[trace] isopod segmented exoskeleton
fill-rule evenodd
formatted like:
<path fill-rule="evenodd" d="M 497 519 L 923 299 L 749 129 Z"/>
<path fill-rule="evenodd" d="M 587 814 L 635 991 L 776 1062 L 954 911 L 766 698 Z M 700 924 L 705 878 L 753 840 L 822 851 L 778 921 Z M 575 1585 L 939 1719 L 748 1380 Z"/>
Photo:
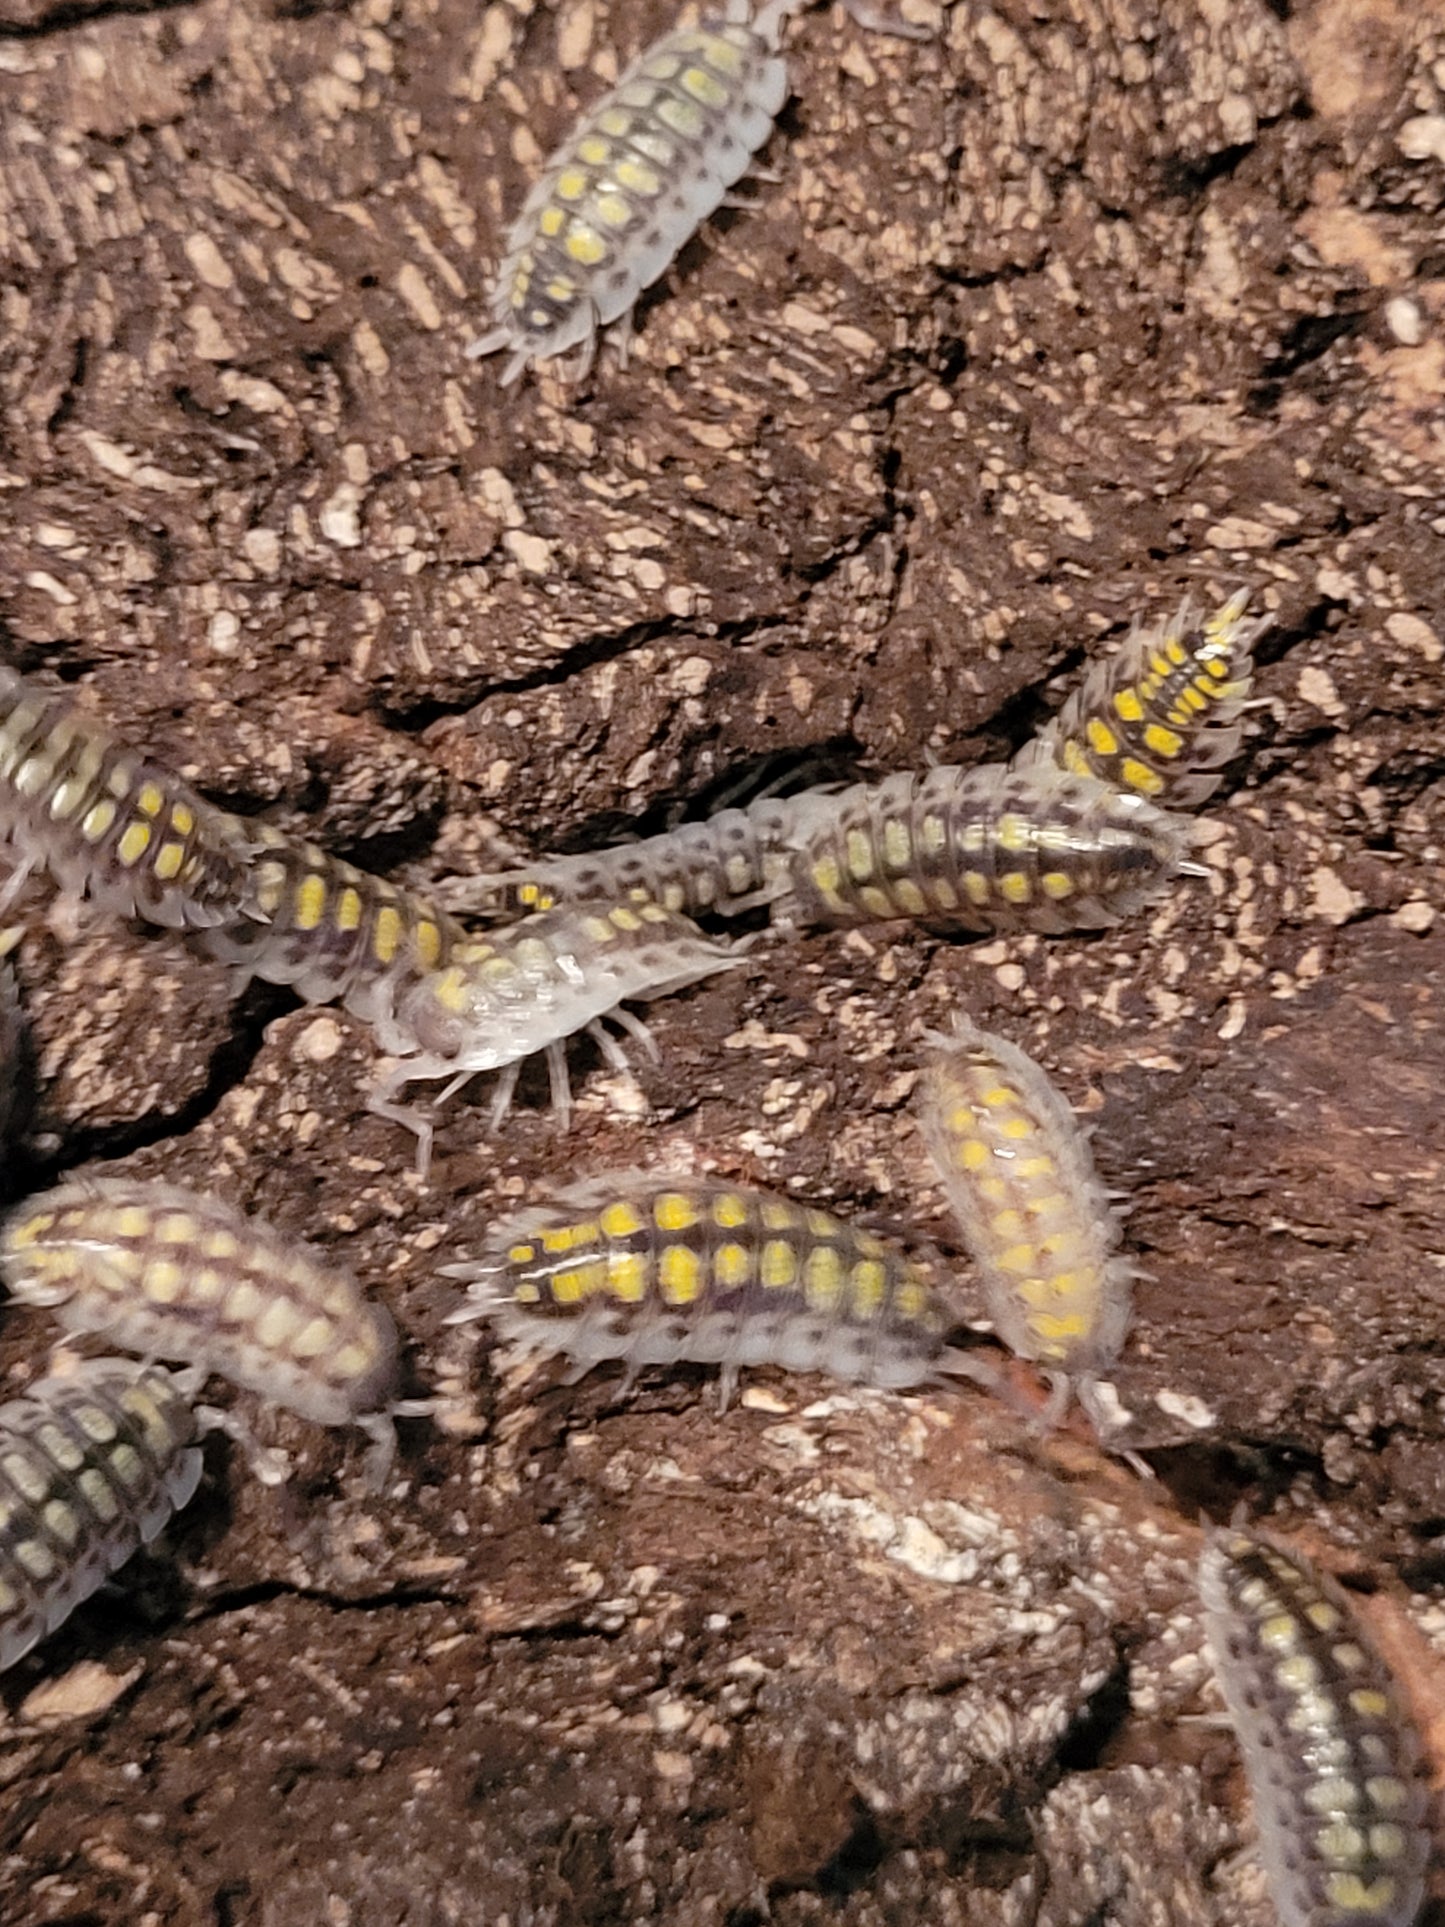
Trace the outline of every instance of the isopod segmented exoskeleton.
<path fill-rule="evenodd" d="M 473 357 L 509 350 L 501 381 L 510 384 L 532 363 L 579 349 L 579 377 L 590 365 L 600 330 L 628 319 L 639 296 L 664 272 L 693 233 L 713 214 L 768 137 L 789 90 L 787 64 L 780 47 L 783 25 L 806 0 L 772 0 L 752 19 L 745 0 L 730 0 L 724 15 L 670 30 L 638 57 L 608 93 L 586 112 L 546 165 L 508 234 L 490 302 L 494 326 L 467 349 Z M 860 6 L 857 16 L 869 27 L 914 38 L 918 29 L 881 20 Z"/>
<path fill-rule="evenodd" d="M 1095 780 L 1042 765 L 1019 771 L 988 764 L 971 769 L 943 766 L 834 791 L 810 791 L 788 799 L 787 843 L 792 853 L 786 885 L 774 902 L 774 916 L 792 923 L 846 924 L 908 917 L 971 931 L 1035 931 L 1048 934 L 1113 925 L 1152 899 L 1178 874 L 1198 869 L 1187 860 L 1193 824 Z"/>
<path fill-rule="evenodd" d="M 917 1386 L 957 1367 L 944 1339 L 950 1322 L 924 1271 L 880 1240 L 811 1205 L 717 1179 L 622 1172 L 568 1187 L 492 1229 L 479 1257 L 443 1270 L 470 1283 L 469 1302 L 450 1322 L 486 1317 L 507 1340 L 541 1353 L 564 1353 L 582 1373 L 603 1360 L 622 1360 L 632 1376 L 645 1367 L 687 1361 L 719 1365 L 724 1405 L 743 1367 L 770 1364 L 885 1387 Z"/>
<path fill-rule="evenodd" d="M 541 857 L 527 866 L 457 880 L 448 887 L 446 901 L 457 910 L 503 918 L 589 900 L 620 900 L 639 894 L 681 915 L 738 914 L 768 901 L 781 884 L 788 863 L 783 844 L 790 819 L 788 801 L 768 797 L 745 808 L 726 809 L 705 820 L 683 823 L 668 832 L 600 850 L 565 856 Z"/>
<path fill-rule="evenodd" d="M 1217 789 L 1220 769 L 1239 746 L 1241 717 L 1253 683 L 1253 647 L 1271 618 L 1246 618 L 1248 595 L 1243 590 L 1209 614 L 1199 616 L 1187 598 L 1173 618 L 1133 630 L 1116 653 L 1093 664 L 1063 708 L 1015 758 L 1014 768 L 1029 768 L 1041 762 L 1093 777 L 1171 809 L 1195 809 Z"/>
<path fill-rule="evenodd" d="M 1008 1040 L 960 1020 L 952 1037 L 937 1038 L 919 1084 L 919 1125 L 967 1248 L 979 1270 L 992 1322 L 1010 1350 L 1049 1369 L 1056 1387 L 1049 1418 L 1059 1417 L 1072 1386 L 1102 1436 L 1108 1428 L 1094 1393 L 1094 1380 L 1115 1360 L 1128 1329 L 1133 1264 L 1119 1253 L 1121 1226 L 1095 1168 L 1081 1125 L 1039 1065 Z"/>
<path fill-rule="evenodd" d="M 0 1271 L 14 1300 L 51 1309 L 65 1330 L 90 1333 L 147 1357 L 190 1363 L 323 1425 L 357 1424 L 374 1438 L 373 1477 L 383 1477 L 395 1442 L 389 1414 L 398 1389 L 398 1339 L 390 1314 L 365 1296 L 352 1275 L 308 1247 L 216 1198 L 162 1183 L 109 1178 L 76 1180 L 28 1200 L 0 1227 Z"/>
<path fill-rule="evenodd" d="M 1421 1748 L 1394 1678 L 1366 1635 L 1345 1592 L 1297 1551 L 1254 1533 L 1233 1529 L 1211 1535 L 1198 1570 L 1211 1656 L 1240 1744 L 1253 1799 L 1261 1857 L 1283 1927 L 1411 1927 L 1420 1912 L 1430 1851 L 1425 1790 L 1416 1777 Z"/>
<path fill-rule="evenodd" d="M 141 1546 L 149 1543 L 193 1496 L 203 1467 L 188 1395 L 177 1376 L 159 1368 L 107 1357 L 83 1362 L 34 1384 L 25 1395 L 0 1405 L 0 1669 L 8 1668 L 57 1627 Z"/>
<path fill-rule="evenodd" d="M 250 893 L 250 861 L 255 849 L 248 824 L 208 804 L 166 770 L 118 742 L 67 696 L 0 667 L 0 843 L 13 855 L 9 876 L 0 892 L 0 910 L 15 897 L 32 871 L 46 869 L 67 893 L 92 900 L 101 911 L 173 928 L 199 928 L 258 915 Z"/>

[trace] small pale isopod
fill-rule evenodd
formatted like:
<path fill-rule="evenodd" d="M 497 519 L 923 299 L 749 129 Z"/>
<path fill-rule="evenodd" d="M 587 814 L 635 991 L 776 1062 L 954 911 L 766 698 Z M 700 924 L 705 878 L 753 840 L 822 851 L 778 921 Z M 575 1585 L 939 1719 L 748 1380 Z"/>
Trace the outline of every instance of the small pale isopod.
<path fill-rule="evenodd" d="M 194 1417 L 178 1378 L 160 1368 L 110 1358 L 91 1360 L 34 1384 L 26 1395 L 0 1405 L 0 1669 L 8 1668 L 56 1628 L 142 1545 L 150 1543 L 195 1492 L 203 1470 Z"/>
<path fill-rule="evenodd" d="M 561 906 L 458 945 L 445 966 L 420 979 L 399 998 L 393 1015 L 377 1025 L 382 1047 L 402 1060 L 372 1092 L 369 1108 L 417 1133 L 419 1170 L 426 1173 L 433 1133 L 432 1123 L 392 1101 L 407 1084 L 447 1078 L 440 1105 L 480 1071 L 503 1071 L 493 1109 L 493 1129 L 509 1109 L 523 1060 L 539 1051 L 547 1057 L 555 1110 L 565 1122 L 571 1108 L 564 1039 L 583 1029 L 591 1034 L 614 1067 L 627 1067 L 620 1048 L 601 1026 L 609 1016 L 651 1050 L 655 1049 L 644 1025 L 619 1007 L 626 1001 L 660 997 L 739 963 L 742 951 L 715 945 L 690 921 L 646 900 Z"/>
<path fill-rule="evenodd" d="M 967 1247 L 980 1272 L 992 1321 L 1010 1350 L 1049 1369 L 1056 1383 L 1049 1419 L 1060 1417 L 1072 1383 L 1100 1434 L 1107 1430 L 1094 1397 L 1094 1379 L 1117 1357 L 1128 1328 L 1133 1265 L 1119 1254 L 1119 1220 L 1099 1179 L 1082 1129 L 1066 1101 L 1035 1062 L 1008 1040 L 961 1021 L 952 1037 L 940 1039 L 925 1066 L 919 1092 L 920 1129 Z"/>
<path fill-rule="evenodd" d="M 1253 1800 L 1263 1865 L 1283 1927 L 1413 1927 L 1423 1902 L 1430 1847 L 1424 1789 L 1415 1776 L 1421 1749 L 1397 1685 L 1361 1627 L 1346 1593 L 1298 1552 L 1261 1536 L 1236 1529 L 1212 1535 L 1201 1559 L 1199 1576 L 1212 1661 L 1240 1743 Z"/>
<path fill-rule="evenodd" d="M 523 868 L 460 879 L 450 887 L 447 900 L 453 908 L 497 917 L 508 917 L 588 900 L 620 900 L 638 893 L 672 911 L 687 915 L 740 913 L 768 901 L 781 884 L 788 865 L 783 843 L 790 818 L 788 802 L 768 798 L 744 808 L 725 809 L 706 820 L 682 823 L 669 832 L 593 852 L 541 859 Z"/>
<path fill-rule="evenodd" d="M 349 1273 L 269 1225 L 214 1198 L 169 1185 L 119 1179 L 77 1180 L 25 1201 L 0 1230 L 0 1268 L 14 1299 L 49 1308 L 68 1331 L 93 1333 L 144 1356 L 190 1362 L 322 1425 L 358 1424 L 372 1435 L 377 1455 L 373 1471 L 383 1473 L 394 1441 L 388 1410 L 398 1389 L 398 1341 L 386 1309 L 367 1299 Z"/>
<path fill-rule="evenodd" d="M 14 853 L 9 876 L 0 891 L 0 911 L 13 900 L 32 871 L 46 869 L 67 893 L 87 897 L 107 914 L 139 918 L 168 928 L 198 928 L 257 915 L 249 890 L 250 831 L 241 820 L 209 805 L 170 773 L 117 742 L 66 696 L 0 667 L 0 843 Z"/>
<path fill-rule="evenodd" d="M 822 1210 L 782 1197 L 712 1179 L 627 1172 L 574 1185 L 494 1228 L 480 1257 L 444 1270 L 470 1283 L 469 1303 L 451 1322 L 488 1317 L 507 1340 L 543 1354 L 562 1353 L 575 1361 L 578 1376 L 602 1360 L 624 1360 L 630 1376 L 649 1366 L 688 1361 L 719 1365 L 725 1405 L 744 1366 L 771 1364 L 884 1387 L 918 1386 L 955 1367 L 944 1338 L 949 1322 L 924 1273 L 901 1253 Z"/>
<path fill-rule="evenodd" d="M 788 886 L 775 905 L 775 917 L 794 923 L 856 923 L 908 917 L 972 931 L 1035 931 L 1048 934 L 1113 925 L 1157 895 L 1177 875 L 1198 869 L 1187 860 L 1192 824 L 1088 777 L 1041 766 L 1017 772 L 1002 766 L 938 767 L 832 792 L 812 791 L 788 799 L 788 843 L 793 851 Z"/>
<path fill-rule="evenodd" d="M 613 89 L 587 111 L 546 165 L 509 232 L 490 302 L 494 326 L 468 348 L 473 357 L 508 349 L 502 384 L 515 381 L 529 364 L 579 349 L 578 377 L 591 365 L 599 330 L 628 319 L 640 294 L 664 272 L 693 233 L 713 214 L 769 135 L 790 88 L 781 45 L 782 26 L 803 0 L 773 0 L 750 21 L 746 0 L 730 0 L 725 15 L 669 31 L 629 66 Z M 911 37 L 916 30 L 859 12 L 865 25 Z"/>
<path fill-rule="evenodd" d="M 1174 617 L 1147 627 L 1137 626 L 1115 654 L 1092 665 L 1061 711 L 1014 760 L 1019 769 L 1043 762 L 1098 779 L 1169 809 L 1195 809 L 1216 790 L 1220 767 L 1234 754 L 1241 737 L 1240 717 L 1253 683 L 1253 647 L 1270 618 L 1247 619 L 1247 592 L 1242 591 L 1208 615 L 1199 617 L 1187 599 Z"/>

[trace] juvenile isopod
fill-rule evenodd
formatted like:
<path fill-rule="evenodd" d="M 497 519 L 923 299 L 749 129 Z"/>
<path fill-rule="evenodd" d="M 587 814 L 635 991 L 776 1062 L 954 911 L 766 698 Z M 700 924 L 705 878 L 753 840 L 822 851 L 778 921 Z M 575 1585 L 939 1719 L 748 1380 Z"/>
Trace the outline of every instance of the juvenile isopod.
<path fill-rule="evenodd" d="M 11 1666 L 51 1632 L 191 1500 L 201 1477 L 202 1459 L 188 1396 L 173 1373 L 129 1360 L 107 1358 L 78 1362 L 70 1371 L 41 1379 L 23 1396 L 0 1405 L 0 1671 Z"/>
<path fill-rule="evenodd" d="M 397 1333 L 387 1310 L 367 1298 L 350 1273 L 265 1222 L 213 1197 L 167 1184 L 108 1178 L 77 1180 L 27 1200 L 0 1228 L 0 1270 L 15 1301 L 49 1308 L 66 1331 L 92 1333 L 143 1356 L 193 1364 L 324 1426 L 356 1424 L 373 1437 L 372 1477 L 383 1477 L 395 1442 L 390 1414 L 399 1378 Z"/>
<path fill-rule="evenodd" d="M 1211 1658 L 1237 1734 L 1252 1794 L 1263 1864 L 1282 1927 L 1413 1927 L 1423 1902 L 1430 1849 L 1424 1788 L 1416 1776 L 1421 1747 L 1396 1683 L 1364 1631 L 1346 1593 L 1299 1552 L 1255 1533 L 1233 1529 L 1211 1535 L 1198 1569 Z"/>
<path fill-rule="evenodd" d="M 1010 1041 L 960 1020 L 952 1037 L 938 1038 L 924 1068 L 917 1101 L 920 1128 L 966 1246 L 978 1268 L 990 1315 L 999 1335 L 1015 1354 L 1046 1367 L 1056 1386 L 1046 1423 L 1060 1418 L 1072 1387 L 1102 1437 L 1109 1425 L 1095 1394 L 1095 1380 L 1116 1359 L 1128 1331 L 1133 1264 L 1120 1254 L 1120 1222 L 1097 1175 L 1082 1127 L 1065 1099 L 1035 1062 Z"/>
<path fill-rule="evenodd" d="M 0 911 L 13 901 L 32 872 L 46 869 L 66 893 L 90 899 L 105 914 L 139 918 L 167 928 L 199 928 L 257 915 L 249 890 L 251 831 L 241 820 L 208 804 L 168 771 L 120 743 L 65 695 L 0 667 L 0 848 L 9 846 L 10 874 L 0 891 Z"/>
<path fill-rule="evenodd" d="M 948 1371 L 969 1369 L 945 1345 L 949 1320 L 924 1271 L 881 1240 L 811 1205 L 716 1179 L 623 1172 L 568 1187 L 493 1228 L 480 1255 L 443 1271 L 469 1283 L 468 1303 L 450 1322 L 487 1317 L 505 1340 L 542 1354 L 564 1354 L 580 1375 L 602 1360 L 621 1360 L 631 1378 L 646 1367 L 687 1361 L 719 1365 L 725 1406 L 744 1367 L 769 1364 L 887 1388 L 921 1385 Z"/>
<path fill-rule="evenodd" d="M 564 1124 L 571 1108 L 564 1040 L 580 1030 L 591 1034 L 614 1067 L 626 1068 L 626 1059 L 601 1022 L 609 1017 L 655 1053 L 647 1028 L 621 1007 L 626 1000 L 656 999 L 739 963 L 742 952 L 712 943 L 691 921 L 646 900 L 563 905 L 466 941 L 454 949 L 447 964 L 410 985 L 376 1029 L 383 1048 L 401 1060 L 370 1094 L 369 1109 L 404 1125 L 418 1136 L 418 1169 L 428 1169 L 434 1126 L 412 1108 L 393 1101 L 412 1082 L 448 1079 L 439 1106 L 479 1072 L 502 1071 L 492 1114 L 494 1130 L 509 1109 L 523 1060 L 537 1052 L 546 1055 L 555 1109 Z"/>
<path fill-rule="evenodd" d="M 1136 625 L 1116 653 L 1094 663 L 1061 711 L 1015 758 L 1015 768 L 1031 767 L 1041 762 L 1093 777 L 1172 810 L 1195 809 L 1218 788 L 1221 767 L 1236 752 L 1242 732 L 1241 716 L 1253 686 L 1253 648 L 1271 618 L 1247 618 L 1248 592 L 1243 590 L 1202 618 L 1187 598 L 1174 616 L 1148 626 Z"/>
<path fill-rule="evenodd" d="M 587 373 L 601 329 L 622 323 L 622 342 L 636 300 L 668 267 L 691 236 L 716 211 L 767 139 L 789 91 L 787 64 L 780 47 L 784 23 L 806 0 L 773 0 L 750 20 L 747 0 L 730 0 L 723 16 L 668 31 L 633 62 L 612 90 L 587 111 L 545 166 L 509 232 L 489 304 L 494 326 L 468 347 L 471 357 L 508 349 L 501 384 L 514 382 L 529 364 L 578 350 L 575 377 Z M 918 30 L 880 20 L 860 6 L 856 11 L 865 25 L 913 38 Z"/>
<path fill-rule="evenodd" d="M 836 791 L 811 791 L 789 798 L 786 840 L 792 853 L 786 886 L 773 904 L 775 918 L 796 924 L 844 924 L 909 917 L 971 931 L 1035 931 L 1048 934 L 1113 925 L 1148 902 L 1180 874 L 1198 870 L 1188 859 L 1193 824 L 1093 779 L 1042 765 L 1019 771 L 987 765 L 971 768 L 941 766 Z"/>

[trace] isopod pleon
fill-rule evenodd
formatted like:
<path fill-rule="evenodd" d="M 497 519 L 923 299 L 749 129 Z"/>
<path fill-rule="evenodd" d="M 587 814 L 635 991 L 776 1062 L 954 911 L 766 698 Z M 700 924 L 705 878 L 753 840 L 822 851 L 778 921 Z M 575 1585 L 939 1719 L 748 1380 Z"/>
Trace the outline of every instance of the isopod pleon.
<path fill-rule="evenodd" d="M 107 1177 L 72 1182 L 27 1200 L 0 1228 L 0 1271 L 16 1301 L 49 1308 L 66 1331 L 92 1333 L 139 1355 L 193 1364 L 322 1425 L 356 1424 L 370 1433 L 374 1443 L 373 1477 L 383 1476 L 394 1442 L 389 1412 L 398 1388 L 398 1340 L 387 1310 L 367 1298 L 351 1274 L 265 1222 L 210 1196 L 169 1185 Z"/>
<path fill-rule="evenodd" d="M 418 1168 L 426 1173 L 434 1126 L 411 1108 L 392 1101 L 412 1082 L 449 1079 L 439 1105 L 479 1072 L 502 1070 L 493 1112 L 493 1129 L 509 1109 L 523 1060 L 540 1051 L 548 1061 L 554 1107 L 564 1124 L 571 1108 L 564 1039 L 586 1029 L 615 1067 L 626 1068 L 626 1059 L 601 1022 L 610 1017 L 653 1051 L 647 1028 L 620 1007 L 627 1000 L 650 1000 L 737 965 L 742 951 L 713 944 L 692 922 L 644 898 L 635 902 L 563 905 L 458 944 L 447 963 L 408 987 L 376 1029 L 383 1048 L 401 1060 L 370 1095 L 368 1108 L 411 1129 L 418 1137 Z"/>
<path fill-rule="evenodd" d="M 600 330 L 628 318 L 639 296 L 665 271 L 691 236 L 715 212 L 768 137 L 789 90 L 787 63 L 781 51 L 782 26 L 803 0 L 773 0 L 750 20 L 746 0 L 730 0 L 723 17 L 672 29 L 641 54 L 609 92 L 586 112 L 547 163 L 508 234 L 490 301 L 494 326 L 468 347 L 473 357 L 508 349 L 502 384 L 514 382 L 529 364 L 578 349 L 578 378 L 591 366 Z M 911 37 L 917 30 L 859 11 L 865 25 Z"/>
<path fill-rule="evenodd" d="M 1237 1734 L 1252 1794 L 1263 1864 L 1282 1927 L 1413 1927 L 1423 1902 L 1430 1849 L 1424 1789 L 1415 1775 L 1421 1749 L 1395 1681 L 1361 1626 L 1346 1592 L 1297 1551 L 1254 1533 L 1233 1529 L 1211 1535 L 1198 1569 L 1211 1658 Z"/>
<path fill-rule="evenodd" d="M 1095 1379 L 1116 1359 L 1128 1330 L 1133 1265 L 1119 1253 L 1121 1224 L 1096 1173 L 1084 1132 L 1070 1107 L 1039 1066 L 1010 1041 L 960 1020 L 952 1037 L 939 1039 L 923 1070 L 917 1103 L 920 1129 L 967 1248 L 977 1265 L 993 1325 L 1014 1354 L 1046 1367 L 1056 1387 L 1047 1420 L 1056 1422 L 1073 1387 L 1102 1437 L 1108 1425 L 1094 1394 Z"/>
<path fill-rule="evenodd" d="M 56 1628 L 140 1547 L 151 1542 L 196 1490 L 203 1469 L 193 1413 L 179 1379 L 161 1368 L 105 1357 L 38 1381 L 27 1394 L 0 1405 L 0 1670 L 7 1669 Z"/>
<path fill-rule="evenodd" d="M 1253 648 L 1271 618 L 1246 618 L 1248 592 L 1242 591 L 1202 618 L 1186 598 L 1175 616 L 1144 628 L 1137 625 L 1116 653 L 1093 664 L 1059 714 L 1018 754 L 1014 767 L 1031 767 L 1041 762 L 1093 777 L 1170 809 L 1195 809 L 1217 789 L 1220 768 L 1237 750 L 1242 730 L 1241 716 L 1253 684 Z"/>
<path fill-rule="evenodd" d="M 949 1321 L 925 1274 L 906 1256 L 827 1212 L 791 1199 L 714 1179 L 624 1172 L 573 1185 L 493 1228 L 479 1257 L 443 1270 L 469 1282 L 468 1304 L 450 1322 L 487 1317 L 506 1340 L 542 1354 L 562 1354 L 574 1360 L 578 1376 L 605 1359 L 625 1362 L 630 1378 L 644 1368 L 687 1361 L 719 1365 L 724 1406 L 743 1367 L 769 1364 L 882 1387 L 913 1387 L 962 1366 L 944 1344 Z"/>
<path fill-rule="evenodd" d="M 172 774 L 116 741 L 65 695 L 0 667 L 0 844 L 13 853 L 10 874 L 0 892 L 0 911 L 13 900 L 32 871 L 46 869 L 67 894 L 87 897 L 103 912 L 172 928 L 200 928 L 257 915 L 249 890 L 249 866 L 254 847 L 248 825 L 208 804 Z"/>
<path fill-rule="evenodd" d="M 1191 823 L 1098 781 L 1041 765 L 1017 772 L 1002 766 L 938 767 L 832 792 L 810 791 L 788 799 L 787 841 L 793 853 L 786 887 L 774 902 L 775 918 L 797 924 L 844 924 L 908 917 L 972 931 L 1034 931 L 1049 934 L 1113 925 L 1160 893 L 1176 875 L 1195 870 L 1186 857 L 1194 833 Z"/>

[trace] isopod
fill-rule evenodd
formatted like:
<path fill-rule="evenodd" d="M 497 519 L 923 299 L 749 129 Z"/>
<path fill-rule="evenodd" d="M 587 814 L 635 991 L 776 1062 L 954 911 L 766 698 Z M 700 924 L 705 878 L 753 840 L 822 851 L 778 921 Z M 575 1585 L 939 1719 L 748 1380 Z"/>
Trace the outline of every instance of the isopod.
<path fill-rule="evenodd" d="M 1198 1568 L 1211 1658 L 1240 1743 L 1254 1804 L 1262 1860 L 1282 1927 L 1412 1927 L 1422 1906 L 1430 1847 L 1424 1790 L 1415 1775 L 1421 1747 L 1389 1669 L 1369 1641 L 1344 1590 L 1297 1551 L 1254 1533 L 1233 1529 L 1211 1535 Z"/>
<path fill-rule="evenodd" d="M 642 1368 L 688 1361 L 719 1365 L 724 1406 L 743 1367 L 768 1364 L 884 1387 L 914 1387 L 961 1366 L 944 1343 L 949 1321 L 925 1273 L 903 1254 L 827 1212 L 777 1195 L 712 1179 L 623 1172 L 573 1185 L 493 1228 L 479 1257 L 443 1270 L 469 1283 L 468 1303 L 450 1322 L 489 1318 L 506 1340 L 542 1354 L 561 1353 L 574 1360 L 578 1377 L 602 1360 L 624 1360 L 631 1380 Z"/>
<path fill-rule="evenodd" d="M 254 850 L 248 825 L 207 803 L 163 768 L 117 741 L 66 696 L 0 667 L 0 843 L 14 852 L 9 877 L 0 889 L 0 911 L 13 901 L 32 871 L 46 869 L 68 895 L 87 898 L 106 914 L 140 918 L 167 928 L 199 928 L 257 915 L 249 890 L 249 863 Z"/>
<path fill-rule="evenodd" d="M 845 924 L 907 917 L 974 931 L 1035 931 L 1048 934 L 1113 925 L 1148 902 L 1180 874 L 1204 873 L 1187 859 L 1193 824 L 1098 781 L 1043 765 L 1019 771 L 987 764 L 968 769 L 944 765 L 834 792 L 812 790 L 789 799 L 787 841 L 793 853 L 786 888 L 774 903 L 775 918 L 796 924 Z"/>
<path fill-rule="evenodd" d="M 374 1440 L 373 1478 L 383 1477 L 395 1441 L 389 1411 L 398 1388 L 398 1339 L 387 1310 L 368 1299 L 350 1273 L 268 1224 L 214 1197 L 163 1183 L 106 1178 L 76 1180 L 29 1199 L 0 1229 L 0 1270 L 15 1301 L 49 1308 L 66 1331 L 92 1333 L 142 1356 L 191 1363 L 323 1426 L 357 1424 Z"/>
<path fill-rule="evenodd" d="M 1237 750 L 1242 730 L 1240 718 L 1253 684 L 1253 648 L 1271 618 L 1246 619 L 1248 591 L 1242 591 L 1202 618 L 1187 598 L 1174 617 L 1144 628 L 1137 625 L 1116 653 L 1093 664 L 1062 710 L 1015 758 L 1015 768 L 1031 767 L 1041 762 L 1093 777 L 1171 809 L 1196 809 L 1218 787 L 1221 767 Z"/>
<path fill-rule="evenodd" d="M 1046 1422 L 1060 1418 L 1072 1386 L 1102 1437 L 1109 1426 L 1095 1395 L 1095 1380 L 1116 1358 L 1128 1331 L 1133 1264 L 1119 1253 L 1122 1227 L 1096 1172 L 1082 1128 L 1068 1104 L 1037 1063 L 1007 1040 L 960 1020 L 952 1037 L 939 1038 L 924 1068 L 918 1096 L 919 1127 L 966 1245 L 980 1272 L 991 1320 L 1013 1353 L 1047 1368 L 1056 1387 Z"/>
<path fill-rule="evenodd" d="M 590 368 L 600 330 L 621 322 L 624 351 L 628 319 L 639 296 L 665 271 L 691 236 L 716 210 L 767 139 L 790 88 L 781 43 L 784 24 L 805 0 L 773 0 L 750 20 L 746 0 L 730 0 L 723 16 L 669 31 L 634 60 L 611 90 L 586 112 L 545 166 L 509 232 L 489 303 L 494 326 L 467 349 L 473 357 L 509 350 L 501 384 L 513 383 L 530 364 L 578 349 L 577 379 Z M 864 25 L 913 38 L 918 30 L 880 20 L 860 8 Z"/>
<path fill-rule="evenodd" d="M 11 1666 L 54 1630 L 141 1546 L 150 1543 L 194 1494 L 203 1471 L 193 1412 L 178 1377 L 157 1367 L 109 1358 L 85 1361 L 35 1384 L 25 1395 L 0 1405 L 0 1671 Z"/>

